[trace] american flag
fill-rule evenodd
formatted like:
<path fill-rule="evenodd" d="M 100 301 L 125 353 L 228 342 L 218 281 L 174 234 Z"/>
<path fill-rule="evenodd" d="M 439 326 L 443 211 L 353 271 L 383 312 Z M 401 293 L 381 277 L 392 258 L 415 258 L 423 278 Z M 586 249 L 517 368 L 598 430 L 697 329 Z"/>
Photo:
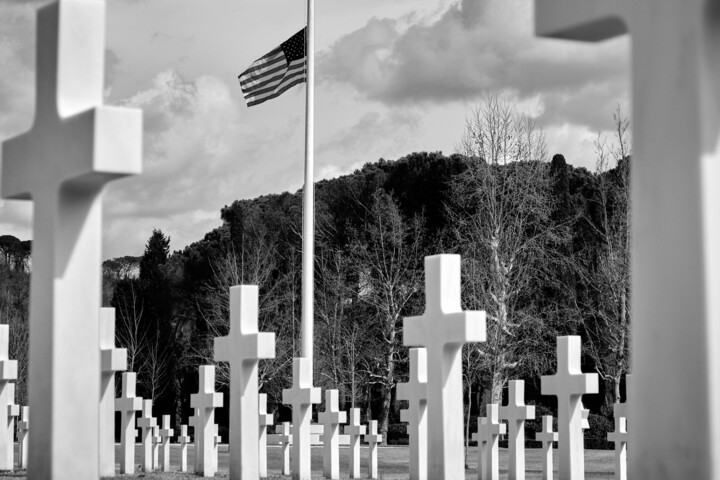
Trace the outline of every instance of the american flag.
<path fill-rule="evenodd" d="M 238 77 L 248 107 L 257 105 L 280 95 L 293 86 L 306 81 L 306 50 L 305 46 L 306 28 L 303 29 L 256 61 Z"/>

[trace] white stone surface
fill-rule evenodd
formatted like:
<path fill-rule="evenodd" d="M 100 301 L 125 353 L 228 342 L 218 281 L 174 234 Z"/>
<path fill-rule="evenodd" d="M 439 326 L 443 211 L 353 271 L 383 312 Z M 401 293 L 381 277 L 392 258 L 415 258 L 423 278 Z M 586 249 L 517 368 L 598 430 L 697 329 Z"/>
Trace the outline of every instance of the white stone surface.
<path fill-rule="evenodd" d="M 120 412 L 121 420 L 121 445 L 120 474 L 134 474 L 135 439 L 137 434 L 135 427 L 135 411 L 141 411 L 143 407 L 143 399 L 136 396 L 136 373 L 132 372 L 127 372 L 122 374 L 122 390 L 121 397 L 115 400 L 115 410 Z"/>
<path fill-rule="evenodd" d="M 261 478 L 267 477 L 267 427 L 274 425 L 273 415 L 267 412 L 267 394 L 258 394 L 258 411 L 259 409 L 258 422 L 259 431 L 258 440 L 258 455 L 259 459 L 258 464 L 258 473 Z"/>
<path fill-rule="evenodd" d="M 143 400 L 142 417 L 137 420 L 137 426 L 141 429 L 142 451 L 142 466 L 144 472 L 153 472 L 153 456 L 154 430 L 157 426 L 156 420 L 152 415 L 152 400 L 148 399 Z"/>
<path fill-rule="evenodd" d="M 408 423 L 409 445 L 409 460 L 410 480 L 427 480 L 427 445 L 428 440 L 427 423 L 427 352 L 425 348 L 410 348 L 409 353 L 410 366 L 408 383 L 398 383 L 396 396 L 398 400 L 406 400 L 409 404 L 408 409 L 401 410 L 401 421 Z"/>
<path fill-rule="evenodd" d="M 378 459 L 377 448 L 378 444 L 382 442 L 382 435 L 377 433 L 377 420 L 371 420 L 369 426 L 369 433 L 364 436 L 365 442 L 369 444 L 368 463 L 368 473 L 370 479 L 378 479 Z"/>
<path fill-rule="evenodd" d="M 596 42 L 631 32 L 633 156 L 631 164 L 632 312 L 631 352 L 636 394 L 630 398 L 633 443 L 629 453 L 629 477 L 636 479 L 718 478 L 720 470 L 720 416 L 715 412 L 720 402 L 720 308 L 720 218 L 717 213 L 720 206 L 720 99 L 717 39 L 720 34 L 716 1 L 646 0 L 536 0 L 536 31 L 543 36 Z M 694 412 L 690 416 L 678 415 L 678 411 Z"/>
<path fill-rule="evenodd" d="M 188 435 L 188 425 L 181 425 L 180 430 L 180 434 L 178 437 L 178 442 L 180 445 L 180 472 L 187 472 L 187 459 L 188 443 L 190 442 L 190 438 Z"/>
<path fill-rule="evenodd" d="M 7 411 L 9 405 L 14 404 L 14 385 L 11 381 L 17 379 L 17 360 L 9 360 L 9 326 L 3 323 L 0 327 L 0 409 Z M 13 443 L 11 440 L 13 433 L 10 422 L 11 417 L 4 415 L 0 417 L 0 470 L 12 470 L 14 462 L 13 459 Z"/>
<path fill-rule="evenodd" d="M 204 365 L 199 367 L 199 393 L 191 395 L 191 407 L 197 410 L 198 422 L 195 428 L 195 434 L 196 454 L 199 458 L 198 463 L 199 473 L 205 476 L 214 476 L 216 472 L 216 463 L 213 459 L 215 452 L 214 440 L 215 432 L 215 409 L 223 406 L 223 394 L 215 391 L 215 366 Z"/>
<path fill-rule="evenodd" d="M 499 407 L 499 419 L 508 421 L 508 443 L 509 457 L 508 476 L 509 480 L 525 480 L 525 435 L 524 430 L 526 420 L 533 420 L 535 417 L 535 407 L 525 405 L 524 400 L 524 380 L 512 380 L 509 382 L 508 405 Z"/>
<path fill-rule="evenodd" d="M 230 480 L 255 480 L 259 478 L 259 446 L 257 437 L 259 426 L 257 413 L 258 409 L 258 365 L 260 359 L 271 359 L 275 357 L 275 333 L 258 333 L 258 286 L 243 285 L 230 287 L 230 328 L 228 336 L 215 339 L 214 360 L 229 363 L 231 372 L 230 386 L 229 475 Z"/>
<path fill-rule="evenodd" d="M 21 419 L 18 423 L 18 433 L 19 465 L 21 469 L 26 469 L 28 464 L 28 436 L 30 427 L 29 420 L 29 406 L 23 406 L 21 409 Z"/>
<path fill-rule="evenodd" d="M 302 357 L 293 359 L 293 388 L 283 390 L 283 403 L 292 407 L 292 421 L 293 433 L 292 454 L 291 458 L 292 464 L 291 468 L 293 480 L 310 480 L 311 476 L 310 449 L 310 425 L 312 414 L 312 404 L 319 404 L 321 400 L 321 392 L 319 388 L 313 386 L 313 367 L 311 358 Z"/>
<path fill-rule="evenodd" d="M 166 472 L 170 470 L 170 440 L 175 433 L 171 427 L 171 422 L 170 415 L 164 415 L 162 418 L 162 429 L 160 429 L 159 434 L 161 438 L 161 443 L 162 457 L 163 459 L 161 467 L 161 471 Z"/>
<path fill-rule="evenodd" d="M 462 367 L 461 352 L 463 344 L 470 342 L 480 342 L 485 340 L 485 312 L 461 311 L 460 255 L 438 255 L 425 258 L 425 284 L 426 308 L 422 316 L 404 318 L 404 345 L 409 346 L 423 346 L 427 348 L 427 363 L 428 373 L 427 386 L 428 398 L 427 402 L 428 430 L 433 433 L 428 439 L 428 479 L 437 480 L 464 479 Z"/>
<path fill-rule="evenodd" d="M 219 448 L 222 438 L 219 434 L 219 425 L 215 424 L 214 427 L 214 434 L 212 439 L 213 441 L 213 453 L 212 458 L 214 471 L 217 472 L 219 467 Z"/>
<path fill-rule="evenodd" d="M 115 475 L 115 373 L 127 370 L 127 351 L 123 348 L 115 348 L 115 308 L 101 308 L 100 317 L 100 333 L 99 342 L 102 373 L 101 373 L 99 406 L 100 410 L 99 425 L 99 466 L 100 476 L 110 477 Z"/>
<path fill-rule="evenodd" d="M 349 475 L 350 478 L 360 478 L 360 445 L 361 437 L 366 434 L 366 425 L 361 425 L 360 420 L 361 413 L 359 408 L 352 408 L 350 411 L 350 417 L 349 424 L 345 428 L 345 434 L 349 435 L 350 443 L 350 452 Z"/>
<path fill-rule="evenodd" d="M 152 430 L 152 469 L 157 471 L 160 467 L 159 460 L 159 455 L 160 447 L 162 440 L 160 433 L 160 426 L 156 425 Z"/>
<path fill-rule="evenodd" d="M 280 435 L 280 442 L 282 455 L 282 475 L 290 475 L 290 447 L 292 443 L 292 436 L 289 422 L 282 422 L 282 431 Z"/>
<path fill-rule="evenodd" d="M 499 409 L 497 404 L 488 404 L 486 414 L 488 416 L 478 418 L 478 429 L 477 434 L 473 435 L 473 439 L 478 442 L 478 478 L 481 480 L 498 480 L 499 476 L 499 436 L 505 434 L 507 429 L 505 424 L 499 422 L 498 413 Z"/>
<path fill-rule="evenodd" d="M 542 480 L 553 480 L 553 442 L 558 441 L 558 436 L 557 432 L 553 432 L 553 416 L 542 416 L 542 431 L 537 433 L 536 434 L 536 440 L 542 442 Z"/>
<path fill-rule="evenodd" d="M 347 413 L 339 410 L 338 401 L 339 392 L 335 389 L 329 389 L 325 391 L 325 411 L 318 414 L 318 421 L 323 424 L 323 433 L 322 437 L 323 447 L 323 475 L 329 479 L 339 479 L 339 425 L 347 423 Z"/>
<path fill-rule="evenodd" d="M 581 401 L 581 426 L 583 430 L 588 430 L 590 429 L 589 418 L 590 411 L 589 410 L 584 408 L 584 406 Z"/>
<path fill-rule="evenodd" d="M 598 393 L 598 375 L 593 373 L 581 373 L 581 340 L 579 336 L 565 336 L 557 338 L 557 374 L 550 376 L 541 376 L 541 391 L 543 395 L 553 395 L 557 397 L 558 405 L 558 475 L 561 480 L 582 480 L 584 476 L 584 456 L 583 433 L 581 424 L 582 418 L 582 395 Z"/>
<path fill-rule="evenodd" d="M 200 450 L 199 445 L 202 428 L 200 422 L 198 409 L 193 409 L 194 415 L 189 418 L 188 422 L 189 426 L 193 428 L 194 452 L 194 464 L 193 469 L 194 473 L 200 473 Z"/>
<path fill-rule="evenodd" d="M 30 436 L 28 477 L 37 480 L 64 478 L 95 480 L 99 479 L 98 447 L 99 398 L 86 392 L 100 392 L 101 361 L 98 349 L 101 285 L 101 191 L 109 181 L 141 171 L 141 111 L 102 106 L 104 65 L 105 2 L 101 0 L 62 0 L 38 8 L 37 25 L 36 87 L 35 118 L 31 131 L 4 142 L 2 154 L 2 198 L 34 200 L 33 243 L 29 327 L 30 333 L 28 393 L 35 423 L 42 426 L 43 434 Z"/>
<path fill-rule="evenodd" d="M 628 437 L 627 428 L 627 421 L 626 417 L 621 416 L 625 409 L 618 403 L 614 405 L 614 415 L 615 431 L 607 434 L 607 440 L 613 442 L 615 447 L 615 480 L 627 480 L 627 441 Z"/>
<path fill-rule="evenodd" d="M 7 418 L 9 430 L 8 444 L 11 446 L 10 451 L 10 456 L 9 461 L 12 466 L 11 470 L 14 470 L 14 443 L 16 418 L 20 416 L 20 406 L 15 403 L 15 383 L 8 384 L 9 394 L 9 404 L 7 408 Z"/>

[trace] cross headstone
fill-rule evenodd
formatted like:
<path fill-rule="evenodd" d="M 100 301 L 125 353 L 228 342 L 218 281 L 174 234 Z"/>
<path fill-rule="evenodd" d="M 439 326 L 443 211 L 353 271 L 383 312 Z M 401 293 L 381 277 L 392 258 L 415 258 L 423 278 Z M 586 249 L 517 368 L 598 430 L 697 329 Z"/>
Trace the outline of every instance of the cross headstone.
<path fill-rule="evenodd" d="M 473 435 L 478 444 L 478 467 L 479 479 L 484 480 L 497 480 L 499 477 L 499 455 L 498 451 L 499 443 L 499 436 L 506 433 L 506 425 L 499 422 L 498 405 L 494 404 L 487 404 L 486 417 L 480 417 L 478 420 L 478 429 L 477 434 Z"/>
<path fill-rule="evenodd" d="M 310 425 L 312 414 L 312 404 L 317 404 L 321 402 L 321 392 L 319 388 L 313 386 L 313 367 L 311 358 L 301 357 L 293 359 L 293 384 L 291 388 L 283 390 L 283 403 L 292 405 L 292 427 L 293 431 L 292 456 L 292 469 L 293 480 L 311 480 L 311 467 L 310 458 L 311 450 Z"/>
<path fill-rule="evenodd" d="M 9 404 L 7 408 L 7 419 L 9 427 L 9 431 L 8 444 L 11 446 L 10 451 L 10 463 L 12 466 L 11 470 L 14 470 L 14 448 L 15 426 L 16 421 L 15 420 L 20 414 L 20 406 L 15 403 L 15 383 L 8 384 L 9 392 Z"/>
<path fill-rule="evenodd" d="M 180 434 L 178 437 L 178 441 L 180 445 L 180 472 L 187 472 L 187 457 L 188 443 L 190 442 L 190 438 L 188 435 L 188 425 L 181 425 L 180 430 Z"/>
<path fill-rule="evenodd" d="M 410 348 L 409 353 L 410 362 L 409 379 L 408 383 L 401 383 L 397 385 L 397 400 L 408 400 L 408 409 L 401 410 L 401 421 L 408 423 L 409 447 L 410 480 L 427 480 L 427 417 L 426 413 L 427 407 L 427 352 L 425 348 Z"/>
<path fill-rule="evenodd" d="M 160 447 L 162 439 L 160 435 L 160 426 L 156 425 L 152 430 L 152 470 L 159 470 L 159 455 Z"/>
<path fill-rule="evenodd" d="M 323 424 L 323 475 L 329 479 L 339 479 L 339 425 L 347 422 L 347 415 L 345 411 L 340 411 L 338 405 L 338 398 L 339 392 L 335 389 L 329 389 L 325 391 L 325 411 L 318 414 L 318 421 Z"/>
<path fill-rule="evenodd" d="M 590 428 L 589 417 L 590 411 L 581 406 L 581 426 L 583 430 L 589 430 Z"/>
<path fill-rule="evenodd" d="M 137 426 L 141 428 L 142 449 L 143 469 L 144 472 L 153 472 L 153 456 L 154 430 L 157 425 L 156 419 L 152 415 L 152 400 L 147 399 L 143 401 L 142 417 L 137 420 Z"/>
<path fill-rule="evenodd" d="M 720 471 L 719 439 L 720 417 L 714 411 L 720 403 L 720 390 L 714 387 L 720 372 L 720 363 L 712 351 L 720 342 L 720 297 L 716 294 L 720 275 L 720 219 L 716 213 L 720 198 L 720 143 L 720 72 L 716 56 L 719 31 L 716 1 L 646 0 L 536 0 L 536 27 L 538 35 L 586 41 L 599 41 L 631 32 L 633 140 L 631 187 L 632 286 L 632 366 L 637 384 L 629 405 L 633 412 L 633 446 L 630 454 L 629 477 L 639 479 L 712 478 Z M 691 416 L 677 415 L 678 410 L 694 412 Z"/>
<path fill-rule="evenodd" d="M 14 385 L 11 381 L 17 379 L 17 360 L 9 360 L 9 325 L 5 324 L 0 325 L 0 408 L 7 409 L 14 401 Z M 10 440 L 13 433 L 11 428 L 9 416 L 0 416 L 0 470 L 13 470 L 13 442 Z"/>
<path fill-rule="evenodd" d="M 188 421 L 189 426 L 193 428 L 194 452 L 194 473 L 200 473 L 200 447 L 199 445 L 202 428 L 201 426 L 198 409 L 193 409 L 193 416 L 190 417 Z"/>
<path fill-rule="evenodd" d="M 159 432 L 159 436 L 161 437 L 162 452 L 163 456 L 163 461 L 161 469 L 164 473 L 170 470 L 170 439 L 173 437 L 174 433 L 170 425 L 170 415 L 164 415 L 162 419 L 162 428 Z"/>
<path fill-rule="evenodd" d="M 581 340 L 579 336 L 563 336 L 557 338 L 557 373 L 552 376 L 541 376 L 541 391 L 543 395 L 553 395 L 557 397 L 558 407 L 558 446 L 559 454 L 558 469 L 560 480 L 580 480 L 584 478 L 584 451 L 582 425 L 582 395 L 598 393 L 598 375 L 581 373 Z"/>
<path fill-rule="evenodd" d="M 19 464 L 21 469 L 27 469 L 28 463 L 28 437 L 30 425 L 29 424 L 29 406 L 23 406 L 21 409 L 21 419 L 18 423 L 18 433 L 19 455 Z"/>
<path fill-rule="evenodd" d="M 219 448 L 222 438 L 219 434 L 219 425 L 214 424 L 214 433 L 212 438 L 213 446 L 213 453 L 212 458 L 214 471 L 218 471 L 219 459 Z"/>
<path fill-rule="evenodd" d="M 258 445 L 259 460 L 258 467 L 258 473 L 261 478 L 267 477 L 267 427 L 273 425 L 273 415 L 267 412 L 267 394 L 259 394 L 258 399 L 258 407 L 259 413 L 258 424 L 259 428 Z"/>
<path fill-rule="evenodd" d="M 231 377 L 230 381 L 229 478 L 233 480 L 257 479 L 259 475 L 259 445 L 257 441 L 258 423 L 258 365 L 260 359 L 271 359 L 275 357 L 275 333 L 258 333 L 258 286 L 242 285 L 230 287 L 230 328 L 228 336 L 215 338 L 214 360 L 230 363 Z"/>
<path fill-rule="evenodd" d="M 127 370 L 127 349 L 115 347 L 115 308 L 102 308 L 100 314 L 100 332 L 99 343 L 101 359 L 101 373 L 99 406 L 100 410 L 99 425 L 99 464 L 100 476 L 105 477 L 115 476 L 115 372 Z"/>
<path fill-rule="evenodd" d="M 38 479 L 66 477 L 81 480 L 99 478 L 98 447 L 99 397 L 84 393 L 100 391 L 101 366 L 98 351 L 100 298 L 101 242 L 101 192 L 105 184 L 115 179 L 141 172 L 141 111 L 102 106 L 104 64 L 105 2 L 101 0 L 61 0 L 37 9 L 36 112 L 32 130 L 5 142 L 2 148 L 2 198 L 34 199 L 33 242 L 29 328 L 30 332 L 28 393 L 35 424 L 43 426 L 43 434 L 30 436 L 28 477 Z"/>
<path fill-rule="evenodd" d="M 289 422 L 282 422 L 282 431 L 279 437 L 281 447 L 282 465 L 282 475 L 290 475 L 290 447 L 293 441 Z"/>
<path fill-rule="evenodd" d="M 536 440 L 542 442 L 542 470 L 543 468 L 542 480 L 553 480 L 553 442 L 558 441 L 558 436 L 557 432 L 553 432 L 553 417 L 547 415 L 542 417 L 542 431 L 536 433 Z"/>
<path fill-rule="evenodd" d="M 509 382 L 508 405 L 499 407 L 499 419 L 508 421 L 509 470 L 509 480 L 524 480 L 525 476 L 525 436 L 524 432 L 526 420 L 533 420 L 535 417 L 535 406 L 526 406 L 524 402 L 524 380 L 513 380 Z"/>
<path fill-rule="evenodd" d="M 370 433 L 364 436 L 365 442 L 369 444 L 369 453 L 368 457 L 369 467 L 369 473 L 368 471 L 369 478 L 374 479 L 378 478 L 378 464 L 377 445 L 382 442 L 382 435 L 377 433 L 377 420 L 371 420 L 369 426 Z"/>
<path fill-rule="evenodd" d="M 198 421 L 195 427 L 196 454 L 199 458 L 198 462 L 199 472 L 204 476 L 214 476 L 216 469 L 216 464 L 213 460 L 215 449 L 214 443 L 215 427 L 215 409 L 223 406 L 223 394 L 215 391 L 215 366 L 204 365 L 199 367 L 199 393 L 191 395 L 191 407 L 197 409 Z"/>
<path fill-rule="evenodd" d="M 613 442 L 615 447 L 615 480 L 627 480 L 627 418 L 620 415 L 624 409 L 618 402 L 614 406 L 614 415 L 615 431 L 607 433 L 607 440 Z"/>
<path fill-rule="evenodd" d="M 359 408 L 350 408 L 350 419 L 349 423 L 345 428 L 345 434 L 349 436 L 350 455 L 349 476 L 351 478 L 360 478 L 360 441 L 362 436 L 366 434 L 366 426 L 360 424 L 360 417 L 361 413 Z"/>
<path fill-rule="evenodd" d="M 121 447 L 120 474 L 134 474 L 135 439 L 137 434 L 135 427 L 135 412 L 143 409 L 143 399 L 136 396 L 136 372 L 127 372 L 122 374 L 122 388 L 121 397 L 115 400 L 115 410 L 120 412 L 121 416 Z"/>
<path fill-rule="evenodd" d="M 427 350 L 427 402 L 428 430 L 434 433 L 428 439 L 428 477 L 435 480 L 464 478 L 462 374 L 461 352 L 463 344 L 470 342 L 480 342 L 485 340 L 485 312 L 461 311 L 460 255 L 438 255 L 425 258 L 425 284 L 426 308 L 422 316 L 404 318 L 404 346 L 424 346 Z"/>

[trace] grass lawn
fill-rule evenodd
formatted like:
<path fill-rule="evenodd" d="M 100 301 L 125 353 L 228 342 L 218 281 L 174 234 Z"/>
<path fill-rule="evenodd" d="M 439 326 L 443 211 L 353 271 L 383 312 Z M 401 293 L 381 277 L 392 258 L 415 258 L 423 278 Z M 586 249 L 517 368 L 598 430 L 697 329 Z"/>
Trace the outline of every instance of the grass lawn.
<path fill-rule="evenodd" d="M 382 447 L 378 449 L 378 472 L 381 479 L 403 480 L 408 478 L 407 467 L 409 452 L 407 447 Z M 585 480 L 608 479 L 614 476 L 614 451 L 594 450 L 586 450 L 585 455 Z M 199 478 L 194 474 L 177 472 L 179 465 L 179 446 L 171 445 L 171 464 L 172 472 L 144 474 L 137 467 L 135 475 L 117 475 L 121 478 L 143 478 L 147 480 L 182 480 Z M 539 449 L 526 449 L 526 479 L 537 480 L 541 479 L 542 467 Z M 281 452 L 279 447 L 268 447 L 268 467 L 270 479 L 289 479 L 290 477 L 280 475 L 281 467 Z M 313 478 L 322 479 L 322 447 L 312 447 L 312 464 Z M 466 479 L 477 479 L 477 449 L 473 447 L 469 451 L 468 469 L 466 469 Z M 227 445 L 219 455 L 219 472 L 215 477 L 228 478 L 228 460 Z M 349 467 L 349 448 L 340 448 L 340 464 L 341 478 L 347 478 Z M 507 479 L 507 468 L 508 454 L 507 449 L 500 449 L 500 479 Z M 25 471 L 0 473 L 0 479 L 26 479 Z M 367 478 L 367 449 L 363 448 L 361 461 L 363 478 Z M 188 465 L 191 470 L 193 463 L 193 450 L 191 446 L 188 450 Z M 136 447 L 136 466 L 141 463 L 141 452 L 139 447 Z M 116 447 L 116 455 L 120 455 L 119 447 Z M 558 450 L 554 450 L 556 463 Z"/>

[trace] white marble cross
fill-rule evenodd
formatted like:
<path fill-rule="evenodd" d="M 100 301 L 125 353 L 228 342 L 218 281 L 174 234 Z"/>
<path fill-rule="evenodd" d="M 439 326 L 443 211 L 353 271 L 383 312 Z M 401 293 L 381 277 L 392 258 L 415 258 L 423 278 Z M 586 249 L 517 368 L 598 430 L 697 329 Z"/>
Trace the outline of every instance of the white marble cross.
<path fill-rule="evenodd" d="M 104 64 L 105 4 L 104 0 L 60 0 L 39 8 L 37 17 L 36 84 L 36 112 L 32 130 L 5 142 L 2 147 L 2 198 L 34 200 L 31 296 L 29 325 L 30 333 L 28 394 L 35 424 L 43 426 L 43 434 L 30 436 L 28 477 L 40 480 L 63 477 L 78 480 L 96 480 L 99 476 L 98 450 L 99 404 L 97 395 L 84 393 L 100 391 L 101 364 L 98 349 L 101 284 L 101 191 L 108 182 L 141 171 L 141 111 L 102 106 Z"/>
<path fill-rule="evenodd" d="M 198 464 L 199 472 L 204 476 L 214 476 L 216 463 L 213 459 L 215 448 L 214 443 L 215 427 L 215 409 L 223 406 L 223 394 L 215 391 L 215 366 L 204 365 L 199 367 L 199 393 L 191 395 L 191 407 L 197 410 L 198 422 L 195 426 L 195 450 L 198 457 Z"/>
<path fill-rule="evenodd" d="M 152 415 L 152 400 L 146 398 L 143 402 L 142 417 L 137 420 L 137 426 L 141 428 L 143 471 L 146 472 L 153 472 L 153 456 L 154 430 L 157 425 L 156 419 Z"/>
<path fill-rule="evenodd" d="M 369 426 L 369 433 L 364 436 L 365 442 L 369 444 L 368 465 L 368 472 L 369 478 L 374 479 L 378 478 L 378 462 L 377 445 L 382 442 L 382 435 L 377 433 L 377 420 L 371 420 Z"/>
<path fill-rule="evenodd" d="M 720 340 L 720 297 L 717 293 L 720 286 L 720 189 L 720 71 L 717 60 L 719 29 L 716 0 L 536 0 L 536 24 L 538 35 L 586 41 L 599 41 L 627 33 L 631 33 L 633 145 L 631 185 L 632 290 L 632 365 L 637 384 L 630 408 L 633 412 L 633 444 L 629 459 L 629 477 L 638 479 L 713 478 L 720 472 L 720 416 L 714 412 L 720 402 L 720 390 L 715 386 L 720 373 L 720 358 L 714 351 Z M 694 412 L 691 416 L 677 415 L 678 410 Z"/>
<path fill-rule="evenodd" d="M 11 470 L 14 470 L 14 447 L 15 425 L 15 420 L 20 414 L 20 406 L 15 403 L 15 383 L 8 384 L 9 392 L 9 404 L 7 408 L 7 420 L 9 428 L 9 432 L 8 443 L 10 447 L 9 451 L 10 455 L 9 461 L 12 466 Z"/>
<path fill-rule="evenodd" d="M 584 478 L 584 451 L 582 425 L 582 395 L 598 393 L 598 374 L 584 374 L 581 370 L 581 340 L 579 336 L 563 336 L 557 338 L 557 373 L 552 376 L 541 376 L 541 391 L 543 395 L 553 395 L 557 397 L 558 407 L 558 443 L 559 457 L 558 466 L 559 478 L 563 480 L 580 480 Z"/>
<path fill-rule="evenodd" d="M 535 406 L 526 406 L 524 402 L 524 380 L 512 380 L 509 382 L 508 405 L 499 407 L 499 419 L 508 421 L 509 470 L 508 480 L 525 480 L 525 421 L 535 419 Z"/>
<path fill-rule="evenodd" d="M 267 394 L 258 394 L 258 408 L 259 412 L 258 421 L 259 430 L 258 443 L 258 452 L 259 456 L 258 469 L 259 476 L 262 478 L 267 477 L 267 427 L 274 425 L 273 416 L 267 412 Z"/>
<path fill-rule="evenodd" d="M 350 419 L 349 423 L 345 428 L 345 434 L 349 436 L 350 455 L 349 476 L 351 478 L 360 478 L 360 441 L 362 436 L 366 434 L 366 425 L 361 425 L 360 420 L 361 413 L 359 408 L 350 408 Z"/>
<path fill-rule="evenodd" d="M 135 427 L 135 412 L 143 409 L 143 399 L 136 396 L 136 372 L 127 372 L 122 374 L 122 392 L 120 398 L 115 399 L 115 410 L 120 412 L 121 416 L 121 447 L 120 474 L 134 474 L 135 439 L 137 434 Z"/>
<path fill-rule="evenodd" d="M 21 409 L 21 419 L 18 423 L 19 464 L 21 469 L 26 469 L 28 464 L 28 437 L 30 425 L 29 424 L 29 407 L 24 405 Z"/>
<path fill-rule="evenodd" d="M 312 414 L 312 404 L 319 404 L 321 400 L 321 389 L 313 386 L 313 367 L 311 358 L 300 357 L 293 359 L 293 384 L 291 388 L 283 390 L 283 403 L 292 406 L 292 424 L 293 434 L 292 453 L 292 472 L 294 480 L 311 480 L 311 449 L 310 426 Z"/>
<path fill-rule="evenodd" d="M 325 412 L 318 412 L 318 421 L 323 424 L 323 475 L 329 479 L 339 479 L 339 425 L 347 422 L 347 413 L 339 410 L 338 401 L 339 392 L 335 389 L 329 389 L 325 391 Z"/>
<path fill-rule="evenodd" d="M 193 428 L 194 452 L 194 473 L 200 473 L 200 446 L 199 446 L 202 427 L 200 421 L 198 408 L 193 410 L 193 416 L 190 417 L 188 421 L 189 426 Z"/>
<path fill-rule="evenodd" d="M 100 317 L 100 333 L 99 342 L 102 372 L 101 377 L 99 406 L 100 410 L 99 425 L 99 468 L 101 477 L 111 477 L 115 475 L 115 373 L 127 370 L 127 351 L 123 348 L 115 348 L 115 308 L 101 308 Z"/>
<path fill-rule="evenodd" d="M 219 459 L 219 448 L 222 438 L 219 434 L 219 425 L 214 423 L 214 433 L 212 438 L 213 446 L 213 453 L 212 457 L 213 465 L 213 469 L 216 473 L 218 471 Z"/>
<path fill-rule="evenodd" d="M 543 431 L 536 433 L 536 440 L 542 442 L 542 470 L 543 468 L 542 480 L 553 480 L 553 442 L 558 441 L 558 436 L 557 432 L 553 432 L 553 417 L 548 415 L 542 417 L 542 430 Z"/>
<path fill-rule="evenodd" d="M 160 435 L 160 426 L 156 425 L 152 430 L 152 470 L 159 470 L 159 455 L 160 447 L 162 439 Z"/>
<path fill-rule="evenodd" d="M 486 417 L 481 417 L 478 419 L 477 434 L 472 435 L 478 444 L 478 478 L 484 480 L 498 480 L 499 476 L 499 455 L 498 451 L 499 443 L 499 436 L 506 433 L 506 425 L 499 422 L 498 404 L 487 404 Z"/>
<path fill-rule="evenodd" d="M 259 464 L 251 459 L 259 459 L 259 446 L 257 441 L 258 423 L 258 367 L 259 359 L 271 359 L 275 357 L 275 333 L 258 333 L 258 286 L 243 285 L 230 287 L 230 319 L 228 336 L 215 338 L 214 343 L 214 353 L 215 361 L 229 362 L 231 373 L 230 385 L 229 474 L 230 480 L 254 480 L 259 478 Z"/>
<path fill-rule="evenodd" d="M 14 401 L 14 385 L 11 381 L 17 379 L 17 360 L 9 360 L 9 326 L 3 323 L 0 327 L 0 408 L 7 409 Z M 0 470 L 12 470 L 14 465 L 13 458 L 13 443 L 11 439 L 14 432 L 12 431 L 9 416 L 0 416 Z"/>
<path fill-rule="evenodd" d="M 181 425 L 180 430 L 180 434 L 178 437 L 178 441 L 180 445 L 180 472 L 187 472 L 187 459 L 188 443 L 190 442 L 190 438 L 188 435 L 188 425 Z"/>
<path fill-rule="evenodd" d="M 396 395 L 398 400 L 407 400 L 409 405 L 407 409 L 401 410 L 400 420 L 408 423 L 407 429 L 409 436 L 409 458 L 410 480 L 427 480 L 427 443 L 428 439 L 427 424 L 427 350 L 423 348 L 410 348 L 409 353 L 410 365 L 408 382 L 398 384 Z"/>
<path fill-rule="evenodd" d="M 170 470 L 170 440 L 173 436 L 174 432 L 170 425 L 171 423 L 170 415 L 164 415 L 162 418 L 162 429 L 160 429 L 159 434 L 162 440 L 161 441 L 163 457 L 163 462 L 161 467 L 161 471 L 166 472 Z"/>
<path fill-rule="evenodd" d="M 290 447 L 293 441 L 289 422 L 282 422 L 282 431 L 279 437 L 281 447 L 282 465 L 282 475 L 290 475 Z"/>
<path fill-rule="evenodd" d="M 480 342 L 485 340 L 485 312 L 461 311 L 460 255 L 438 255 L 425 258 L 425 284 L 426 308 L 422 316 L 404 318 L 404 346 L 423 346 L 427 348 L 427 397 L 428 430 L 433 433 L 428 440 L 428 477 L 434 480 L 461 479 L 464 475 L 462 373 L 461 351 L 463 344 L 470 342 Z"/>
<path fill-rule="evenodd" d="M 613 442 L 615 446 L 615 480 L 627 480 L 627 421 L 626 417 L 621 416 L 624 409 L 619 402 L 614 405 L 614 413 L 615 431 L 607 433 L 607 440 Z"/>

